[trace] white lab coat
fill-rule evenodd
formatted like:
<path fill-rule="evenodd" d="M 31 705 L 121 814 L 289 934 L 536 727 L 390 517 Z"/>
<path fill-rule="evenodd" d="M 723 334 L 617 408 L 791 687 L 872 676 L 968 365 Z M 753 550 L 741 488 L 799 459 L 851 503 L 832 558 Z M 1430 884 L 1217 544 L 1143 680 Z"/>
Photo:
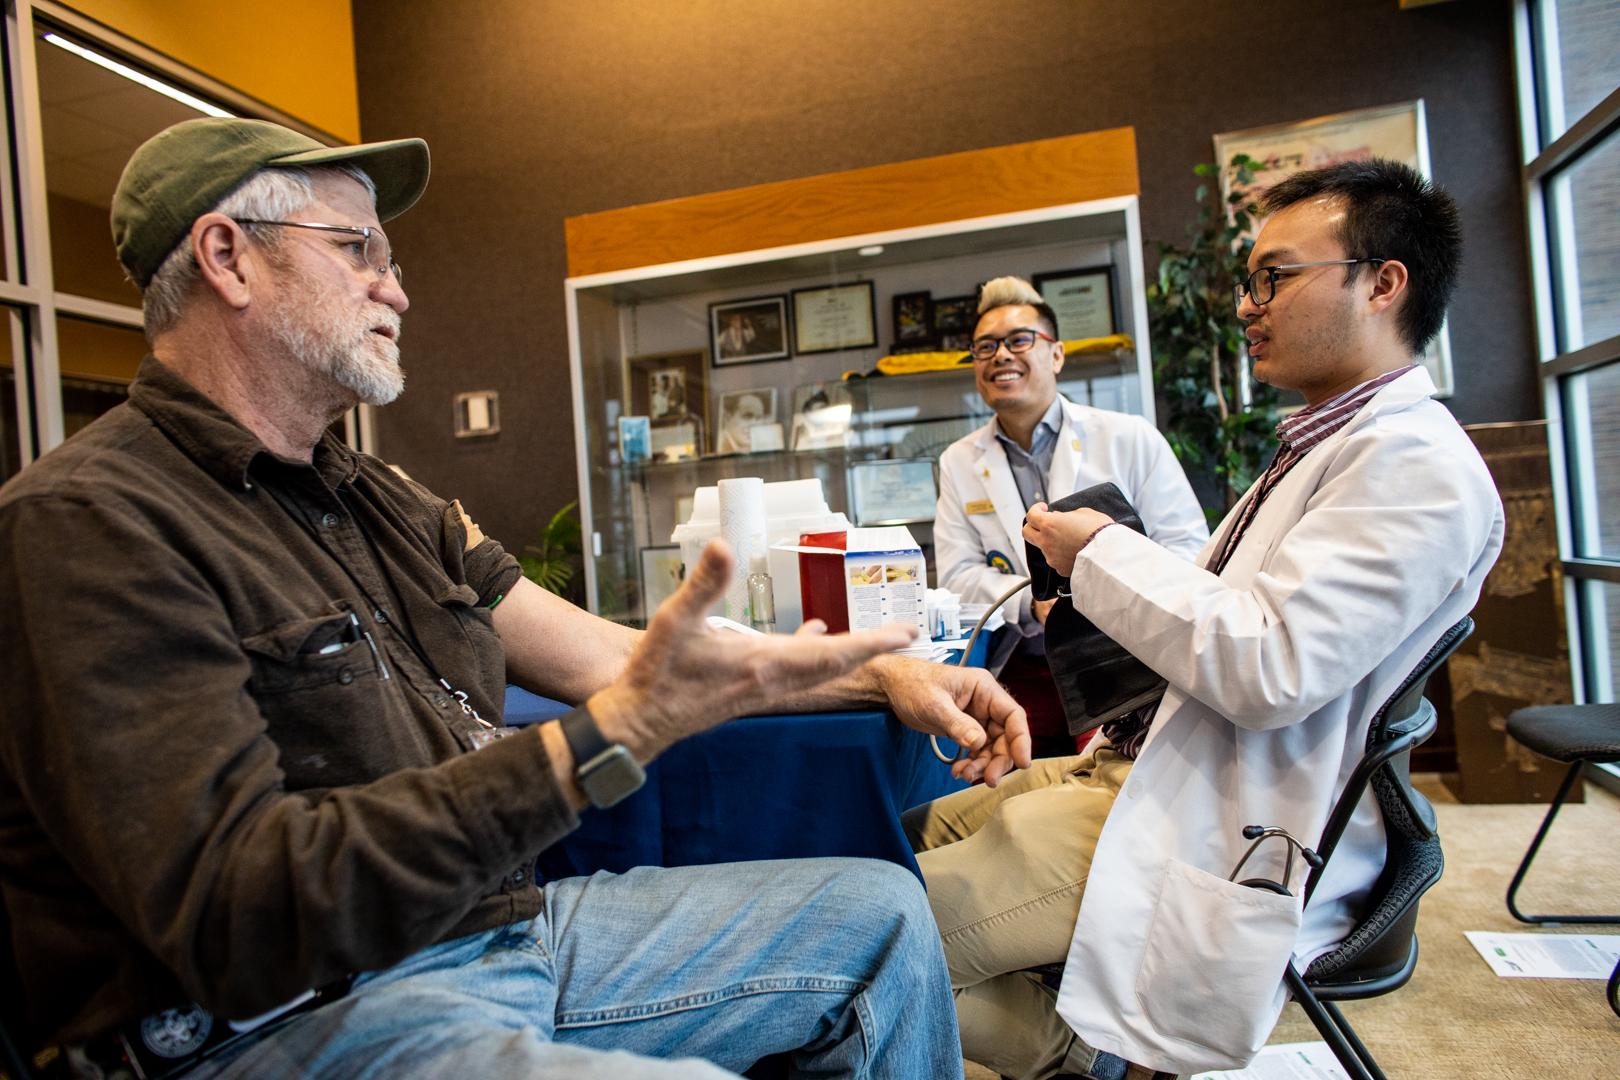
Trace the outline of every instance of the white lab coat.
<path fill-rule="evenodd" d="M 1114 482 L 1141 517 L 1148 538 L 1190 560 L 1209 538 L 1205 518 L 1181 467 L 1161 433 L 1142 417 L 1083 406 L 1062 398 L 1061 421 L 1043 500 L 1050 502 L 1097 483 Z M 1025 508 L 993 421 L 947 447 L 940 459 L 940 491 L 934 528 L 937 581 L 970 603 L 991 603 L 1028 570 L 1022 531 Z M 1003 605 L 1003 616 L 1017 631 L 1004 635 L 990 665 L 997 670 L 1021 637 L 1034 637 L 1044 629 L 1032 613 L 1030 592 L 1026 590 Z M 993 557 L 1004 556 L 1004 571 L 991 563 Z"/>
<path fill-rule="evenodd" d="M 1446 629 L 1471 610 L 1503 542 L 1503 511 L 1491 478 L 1473 445 L 1434 394 L 1429 375 L 1419 367 L 1384 387 L 1355 418 L 1298 462 L 1266 500 L 1219 578 L 1172 555 L 1127 529 L 1104 529 L 1079 555 L 1070 581 L 1076 607 L 1168 680 L 1170 686 L 1144 747 L 1106 822 L 1096 848 L 1058 999 L 1058 1012 L 1087 1043 L 1157 1070 L 1191 1072 L 1241 1067 L 1263 1045 L 1285 1001 L 1280 974 L 1290 953 L 1302 967 L 1340 942 L 1351 927 L 1353 905 L 1368 892 L 1382 868 L 1384 845 L 1378 813 L 1369 791 L 1301 919 L 1296 899 L 1232 885 L 1227 879 L 1246 845 L 1239 831 L 1247 824 L 1279 825 L 1311 847 L 1318 841 L 1332 803 L 1362 754 L 1370 718 Z M 1244 877 L 1280 877 L 1284 844 L 1270 840 L 1244 868 Z M 1206 550 L 1212 550 L 1239 517 L 1235 508 Z"/>

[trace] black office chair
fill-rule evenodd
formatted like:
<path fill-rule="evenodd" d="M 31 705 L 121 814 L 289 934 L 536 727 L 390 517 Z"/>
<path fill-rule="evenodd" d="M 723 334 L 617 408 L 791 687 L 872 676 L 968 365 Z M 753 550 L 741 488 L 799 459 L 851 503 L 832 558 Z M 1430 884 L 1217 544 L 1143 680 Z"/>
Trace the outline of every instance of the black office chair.
<path fill-rule="evenodd" d="M 1517 893 L 1553 821 L 1587 764 L 1620 762 L 1620 704 L 1587 704 L 1531 707 L 1515 710 L 1507 720 L 1507 732 L 1517 741 L 1534 752 L 1570 766 L 1510 884 L 1506 900 L 1509 911 L 1518 920 L 1531 924 L 1587 923 L 1620 924 L 1620 914 L 1524 914 L 1516 904 Z"/>
<path fill-rule="evenodd" d="M 1473 630 L 1473 619 L 1466 616 L 1444 634 L 1373 718 L 1367 737 L 1367 750 L 1337 801 L 1315 852 L 1321 861 L 1311 867 L 1303 895 L 1307 904 L 1369 783 L 1385 826 L 1387 853 L 1384 868 L 1354 929 L 1338 947 L 1314 960 L 1302 975 L 1291 961 L 1284 976 L 1291 993 L 1354 1080 L 1386 1080 L 1383 1072 L 1334 1002 L 1375 997 L 1397 990 L 1411 978 L 1418 959 L 1416 927 L 1419 898 L 1441 877 L 1444 863 L 1432 805 L 1411 787 L 1408 768 L 1411 750 L 1433 735 L 1437 721 L 1433 706 L 1422 696 L 1427 680 Z"/>
<path fill-rule="evenodd" d="M 1570 766 L 1508 888 L 1506 904 L 1513 917 L 1527 924 L 1549 925 L 1567 923 L 1620 924 L 1620 914 L 1526 914 L 1516 905 L 1517 893 L 1554 820 L 1587 764 L 1620 762 L 1620 704 L 1590 704 L 1540 706 L 1515 710 L 1507 720 L 1507 732 L 1518 742 L 1537 753 Z M 1620 963 L 1616 964 L 1607 984 L 1607 999 L 1612 1010 L 1620 1016 Z"/>

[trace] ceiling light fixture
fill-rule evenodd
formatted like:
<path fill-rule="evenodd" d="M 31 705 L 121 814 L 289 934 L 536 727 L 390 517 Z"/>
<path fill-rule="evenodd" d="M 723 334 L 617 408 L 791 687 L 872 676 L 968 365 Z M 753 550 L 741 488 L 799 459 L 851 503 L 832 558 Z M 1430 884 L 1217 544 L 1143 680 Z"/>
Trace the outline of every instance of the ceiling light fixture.
<path fill-rule="evenodd" d="M 868 245 L 858 249 L 858 255 L 867 257 L 876 256 L 882 254 L 884 250 L 883 245 Z"/>
<path fill-rule="evenodd" d="M 92 51 L 54 33 L 45 33 L 44 40 L 86 60 L 202 113 L 214 117 L 230 117 L 234 115 L 200 98 L 159 81 L 133 68 Z"/>

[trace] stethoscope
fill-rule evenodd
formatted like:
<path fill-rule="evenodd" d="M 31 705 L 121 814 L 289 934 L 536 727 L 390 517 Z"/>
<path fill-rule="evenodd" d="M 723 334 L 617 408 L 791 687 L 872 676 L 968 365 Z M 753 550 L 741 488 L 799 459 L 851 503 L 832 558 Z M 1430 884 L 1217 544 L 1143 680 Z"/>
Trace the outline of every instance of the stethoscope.
<path fill-rule="evenodd" d="M 1026 577 L 1021 579 L 990 605 L 977 621 L 957 661 L 957 666 L 965 667 L 975 644 L 992 614 L 1021 590 L 1031 585 L 1031 579 Z M 963 747 L 957 746 L 954 756 L 946 756 L 940 749 L 936 735 L 929 735 L 932 750 L 937 759 L 948 765 L 953 764 L 963 756 Z"/>

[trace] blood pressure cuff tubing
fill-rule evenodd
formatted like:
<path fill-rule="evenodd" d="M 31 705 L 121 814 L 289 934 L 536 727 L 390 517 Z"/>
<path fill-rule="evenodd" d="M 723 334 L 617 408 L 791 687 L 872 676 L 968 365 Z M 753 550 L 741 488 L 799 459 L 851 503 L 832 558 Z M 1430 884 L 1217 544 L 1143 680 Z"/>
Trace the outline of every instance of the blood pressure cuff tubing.
<path fill-rule="evenodd" d="M 1051 568 L 1038 548 L 1026 543 L 1026 563 L 1030 570 L 1034 598 L 1044 600 L 1058 597 L 1044 624 L 1046 653 L 1071 734 L 1079 734 L 1125 715 L 1162 696 L 1167 682 L 1075 610 L 1068 595 L 1059 596 L 1059 588 L 1065 584 L 1063 576 Z M 1084 507 L 1097 510 L 1122 525 L 1145 534 L 1140 517 L 1115 484 L 1105 483 L 1089 487 L 1050 504 L 1052 511 L 1068 511 Z"/>

